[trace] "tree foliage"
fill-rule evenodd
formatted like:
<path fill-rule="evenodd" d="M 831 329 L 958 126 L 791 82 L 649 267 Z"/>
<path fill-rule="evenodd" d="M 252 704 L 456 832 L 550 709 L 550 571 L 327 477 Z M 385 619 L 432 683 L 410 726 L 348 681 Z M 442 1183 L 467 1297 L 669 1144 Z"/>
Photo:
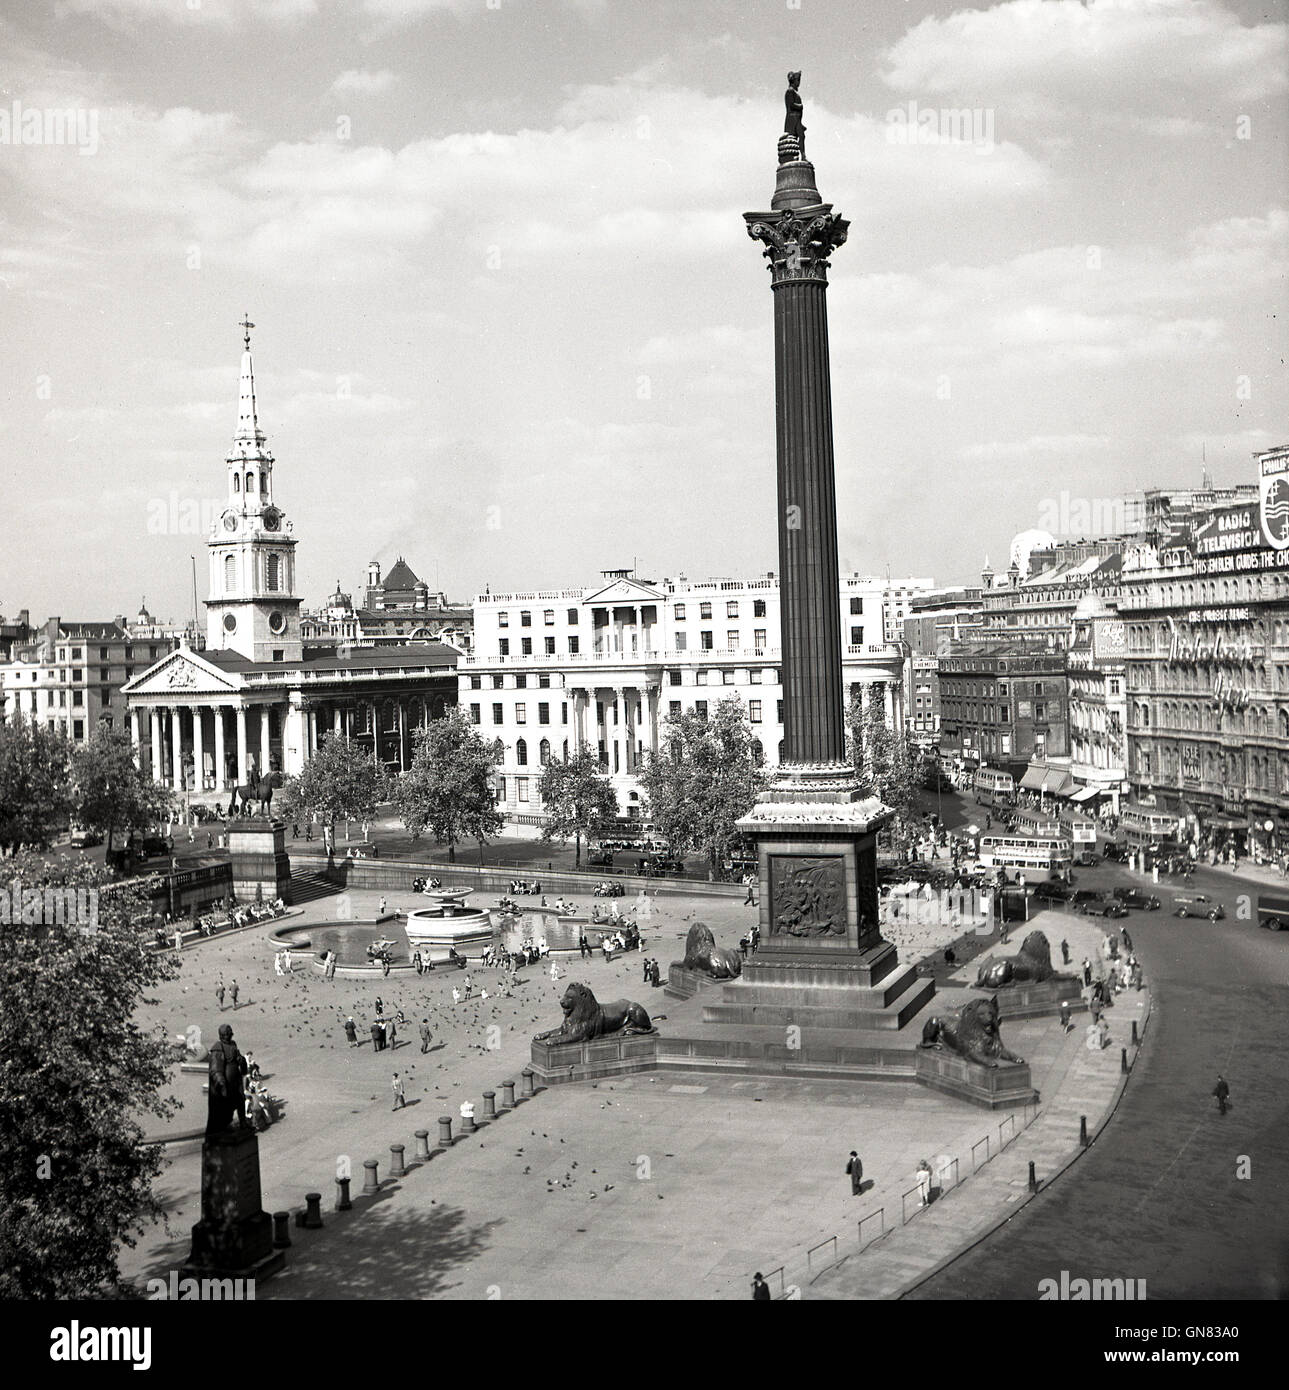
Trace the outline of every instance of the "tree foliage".
<path fill-rule="evenodd" d="M 504 815 L 496 809 L 492 778 L 501 753 L 499 743 L 484 743 L 463 711 L 456 708 L 417 732 L 411 766 L 395 783 L 391 800 L 406 829 L 416 838 L 428 831 L 437 842 L 448 846 L 450 861 L 455 861 L 455 846 L 465 840 L 475 840 L 481 846 L 504 825 Z"/>
<path fill-rule="evenodd" d="M 0 1051 L 0 1251 L 0 1298 L 80 1298 L 115 1292 L 120 1244 L 131 1245 L 164 1210 L 151 1185 L 164 1166 L 160 1146 L 141 1146 L 143 1115 L 170 1116 L 179 1102 L 162 1092 L 170 1073 L 166 1037 L 141 1032 L 134 1020 L 136 1008 L 159 982 L 177 972 L 176 958 L 149 950 L 131 919 L 147 909 L 131 885 L 108 888 L 102 868 L 80 860 L 53 862 L 25 853 L 0 862 Z M 30 909 L 30 890 L 62 887 L 96 892 L 97 919 L 62 925 L 49 915 L 47 893 L 40 908 Z M 18 899 L 29 905 L 26 913 L 11 910 Z"/>
<path fill-rule="evenodd" d="M 692 709 L 668 717 L 661 728 L 658 753 L 651 755 L 639 779 L 649 801 L 649 816 L 675 853 L 690 850 L 704 854 L 714 874 L 721 861 L 741 839 L 736 822 L 751 809 L 767 779 L 754 756 L 753 735 L 742 701 L 734 695 L 717 702 L 707 718 Z"/>
<path fill-rule="evenodd" d="M 315 816 L 328 827 L 332 843 L 337 819 L 369 821 L 374 818 L 378 805 L 390 795 L 388 778 L 371 753 L 359 743 L 331 737 L 311 756 L 297 776 L 286 782 L 281 793 L 284 814 L 292 818 Z"/>
<path fill-rule="evenodd" d="M 855 704 L 848 713 L 848 725 L 852 739 L 859 734 L 862 753 L 859 763 L 861 785 L 866 794 L 875 796 L 897 813 L 892 833 L 898 843 L 906 837 L 907 825 L 914 811 L 917 794 L 925 774 L 924 755 L 902 731 L 892 731 L 887 724 L 884 703 L 878 699 L 870 699 L 861 719 L 854 718 Z"/>
<path fill-rule="evenodd" d="M 65 734 L 25 720 L 17 722 L 0 722 L 0 853 L 12 853 L 23 847 L 45 849 L 66 826 L 72 811 L 71 745 Z"/>
<path fill-rule="evenodd" d="M 580 865 L 582 839 L 605 834 L 613 828 L 618 812 L 617 796 L 609 779 L 600 772 L 597 755 L 584 746 L 565 759 L 552 759 L 543 770 L 539 783 L 539 792 L 546 821 L 541 833 L 543 840 L 566 843 L 569 838 L 575 839 L 575 864 Z"/>
<path fill-rule="evenodd" d="M 85 744 L 74 749 L 71 761 L 73 792 L 73 817 L 81 827 L 103 834 L 110 852 L 115 831 L 142 832 L 168 818 L 173 802 L 172 793 L 135 765 L 133 748 L 128 734 L 99 723 Z"/>

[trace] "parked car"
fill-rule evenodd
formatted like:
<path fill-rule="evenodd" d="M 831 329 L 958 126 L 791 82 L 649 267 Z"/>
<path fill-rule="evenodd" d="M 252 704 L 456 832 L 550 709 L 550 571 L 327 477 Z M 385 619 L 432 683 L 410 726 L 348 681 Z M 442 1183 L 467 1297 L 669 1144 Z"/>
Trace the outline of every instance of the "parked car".
<path fill-rule="evenodd" d="M 1113 890 L 1113 896 L 1129 908 L 1137 908 L 1145 910 L 1158 910 L 1161 905 L 1160 898 L 1135 887 L 1117 888 Z"/>
<path fill-rule="evenodd" d="M 1172 904 L 1172 913 L 1180 918 L 1205 916 L 1212 921 L 1223 919 L 1226 915 L 1222 904 L 1202 894 L 1175 895 Z"/>
<path fill-rule="evenodd" d="M 1099 894 L 1082 900 L 1078 905 L 1078 910 L 1085 915 L 1098 915 L 1109 918 L 1127 917 L 1128 910 L 1120 900 L 1110 894 Z"/>
<path fill-rule="evenodd" d="M 1048 880 L 1034 884 L 1034 896 L 1037 901 L 1065 904 L 1070 902 L 1075 896 L 1075 890 L 1069 885 L 1059 880 Z"/>
<path fill-rule="evenodd" d="M 1071 861 L 1073 865 L 1081 867 L 1094 867 L 1100 862 L 1101 857 L 1096 851 L 1089 849 L 1083 849 L 1074 855 Z"/>
<path fill-rule="evenodd" d="M 587 858 L 588 865 L 600 867 L 612 867 L 614 860 L 614 851 L 601 847 L 590 849 Z"/>
<path fill-rule="evenodd" d="M 1289 897 L 1282 895 L 1260 894 L 1258 898 L 1258 925 L 1274 932 L 1289 931 Z"/>
<path fill-rule="evenodd" d="M 145 835 L 137 842 L 138 852 L 144 858 L 169 855 L 173 853 L 174 847 L 174 841 L 172 836 Z"/>

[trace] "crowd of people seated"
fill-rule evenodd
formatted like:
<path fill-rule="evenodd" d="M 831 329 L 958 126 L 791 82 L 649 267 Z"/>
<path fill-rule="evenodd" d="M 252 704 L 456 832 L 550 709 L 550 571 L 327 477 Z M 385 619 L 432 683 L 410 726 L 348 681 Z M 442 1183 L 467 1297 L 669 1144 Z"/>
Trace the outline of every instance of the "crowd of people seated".
<path fill-rule="evenodd" d="M 427 893 L 442 888 L 442 881 L 435 877 L 418 877 L 413 879 L 412 888 L 415 893 Z"/>
<path fill-rule="evenodd" d="M 595 888 L 593 893 L 594 897 L 620 897 L 625 895 L 625 888 L 623 884 L 606 881 L 601 881 Z"/>
<path fill-rule="evenodd" d="M 510 883 L 510 892 L 515 895 L 540 895 L 542 891 L 540 881 L 528 881 L 512 879 Z"/>
<path fill-rule="evenodd" d="M 221 931 L 273 920 L 286 914 L 287 907 L 283 899 L 279 897 L 271 903 L 255 902 L 238 905 L 230 895 L 206 913 L 195 918 L 195 925 L 200 937 L 210 937 Z M 166 949 L 182 939 L 183 932 L 189 929 L 192 919 L 175 918 L 169 913 L 165 913 L 162 923 L 154 927 L 154 943 L 160 949 Z"/>

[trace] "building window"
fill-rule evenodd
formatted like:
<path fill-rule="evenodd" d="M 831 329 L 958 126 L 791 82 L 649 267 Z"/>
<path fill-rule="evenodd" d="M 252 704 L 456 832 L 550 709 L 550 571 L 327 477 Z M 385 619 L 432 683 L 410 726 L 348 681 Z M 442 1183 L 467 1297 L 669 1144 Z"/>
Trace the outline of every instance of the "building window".
<path fill-rule="evenodd" d="M 538 688 L 550 688 L 551 679 L 549 675 L 545 674 L 540 674 L 538 677 Z"/>
<path fill-rule="evenodd" d="M 710 602 L 702 602 L 700 605 L 700 618 L 703 620 L 710 620 L 712 616 L 712 606 Z"/>
<path fill-rule="evenodd" d="M 480 705 L 473 702 L 470 706 L 470 715 L 472 724 L 477 726 L 481 724 L 481 712 Z"/>
<path fill-rule="evenodd" d="M 682 684 L 682 673 L 678 670 L 673 670 L 668 673 L 669 683 L 672 686 L 678 686 Z"/>
<path fill-rule="evenodd" d="M 550 704 L 546 702 L 540 702 L 538 705 L 538 720 L 539 724 L 546 725 L 550 723 Z"/>
<path fill-rule="evenodd" d="M 109 682 L 109 672 L 108 668 L 100 668 L 100 672 L 99 676 L 100 682 L 105 684 Z"/>
<path fill-rule="evenodd" d="M 529 799 L 528 778 L 516 778 L 518 802 L 523 803 L 527 803 Z"/>
<path fill-rule="evenodd" d="M 491 678 L 493 689 L 500 689 L 504 688 L 504 676 L 500 674 L 494 674 Z"/>
<path fill-rule="evenodd" d="M 699 669 L 695 674 L 695 684 L 705 686 L 707 683 L 708 674 L 706 670 Z"/>
<path fill-rule="evenodd" d="M 508 612 L 504 611 L 499 611 L 497 615 L 497 624 L 499 628 L 508 628 Z"/>
<path fill-rule="evenodd" d="M 498 803 L 503 803 L 506 798 L 506 780 L 504 776 L 497 777 L 496 792 L 496 799 Z"/>
<path fill-rule="evenodd" d="M 281 557 L 275 553 L 270 553 L 267 558 L 266 565 L 266 587 L 271 593 L 279 590 L 281 582 Z"/>
<path fill-rule="evenodd" d="M 751 723 L 760 723 L 762 719 L 762 702 L 759 700 L 751 700 L 749 703 L 749 719 Z"/>
<path fill-rule="evenodd" d="M 544 610 L 544 625 L 554 625 L 555 619 L 554 610 Z"/>
<path fill-rule="evenodd" d="M 579 637 L 576 635 L 570 635 L 568 638 L 568 651 L 570 655 L 575 655 L 579 653 Z"/>
<path fill-rule="evenodd" d="M 705 701 L 695 701 L 695 711 L 700 718 L 706 719 L 708 716 L 708 703 Z"/>
<path fill-rule="evenodd" d="M 100 660 L 107 660 L 109 657 L 109 649 L 106 647 L 100 647 Z"/>
<path fill-rule="evenodd" d="M 74 690 L 72 693 L 72 706 L 79 707 L 83 706 L 83 690 Z"/>
<path fill-rule="evenodd" d="M 680 651 L 687 650 L 687 633 L 684 631 L 677 631 L 674 635 L 675 650 Z"/>
<path fill-rule="evenodd" d="M 776 719 L 780 726 L 783 722 L 783 699 L 776 700 Z"/>
<path fill-rule="evenodd" d="M 759 669 L 751 669 L 749 672 L 749 679 L 750 683 L 758 684 L 761 683 L 762 677 L 762 671 Z"/>
<path fill-rule="evenodd" d="M 758 653 L 762 653 L 765 649 L 767 633 L 765 629 L 758 629 L 754 631 L 754 648 Z"/>
<path fill-rule="evenodd" d="M 515 704 L 515 722 L 521 726 L 526 723 L 526 703 L 520 702 Z"/>
<path fill-rule="evenodd" d="M 577 625 L 579 621 L 579 610 L 576 608 L 571 608 L 567 610 L 567 623 L 571 626 Z"/>
<path fill-rule="evenodd" d="M 727 619 L 737 619 L 739 615 L 739 606 L 737 601 L 727 601 Z"/>
<path fill-rule="evenodd" d="M 531 627 L 531 611 L 523 610 L 520 615 L 520 622 L 522 627 Z"/>
<path fill-rule="evenodd" d="M 681 621 L 685 620 L 686 614 L 686 605 L 683 603 L 678 603 L 674 605 L 674 620 Z"/>
<path fill-rule="evenodd" d="M 225 557 L 224 564 L 224 590 L 227 595 L 235 591 L 235 556 L 230 554 Z"/>
<path fill-rule="evenodd" d="M 514 688 L 519 689 L 527 689 L 527 675 L 524 673 L 517 673 L 514 678 Z"/>
<path fill-rule="evenodd" d="M 79 740 L 83 739 L 84 735 L 84 720 L 73 720 L 73 735 L 74 739 Z"/>
<path fill-rule="evenodd" d="M 681 702 L 677 700 L 671 700 L 669 703 L 669 715 L 675 717 L 679 717 L 682 709 Z"/>
<path fill-rule="evenodd" d="M 509 655 L 509 638 L 501 638 L 498 643 L 499 655 L 504 657 Z"/>
<path fill-rule="evenodd" d="M 494 726 L 500 726 L 503 722 L 503 705 L 500 703 L 493 703 L 492 708 L 492 721 Z"/>
<path fill-rule="evenodd" d="M 527 744 L 525 739 L 521 738 L 517 740 L 515 747 L 516 763 L 519 766 L 527 766 Z"/>
<path fill-rule="evenodd" d="M 1034 706 L 1034 719 L 1040 721 L 1046 719 L 1046 708 L 1044 702 L 1036 702 Z"/>
<path fill-rule="evenodd" d="M 561 705 L 561 723 L 567 726 L 568 720 L 568 706 L 566 702 L 562 702 Z M 567 751 L 564 756 L 567 757 Z"/>
<path fill-rule="evenodd" d="M 545 766 L 549 764 L 551 760 L 551 748 L 549 740 L 541 739 L 539 746 L 539 760 L 541 765 Z"/>
<path fill-rule="evenodd" d="M 727 630 L 727 650 L 732 651 L 738 650 L 739 638 L 738 630 Z"/>
<path fill-rule="evenodd" d="M 470 689 L 480 689 L 482 684 L 482 679 L 481 675 L 475 674 L 470 676 Z"/>
<path fill-rule="evenodd" d="M 763 598 L 754 600 L 753 617 L 766 617 L 766 602 Z"/>
<path fill-rule="evenodd" d="M 850 600 L 849 609 L 850 615 L 862 615 L 863 611 L 863 601 L 862 597 L 853 597 Z"/>
<path fill-rule="evenodd" d="M 725 685 L 731 685 L 735 684 L 735 678 L 736 672 L 732 669 L 725 669 L 722 673 L 722 683 Z"/>
<path fill-rule="evenodd" d="M 523 637 L 521 640 L 521 650 L 523 655 L 532 655 L 532 641 L 531 637 Z"/>
<path fill-rule="evenodd" d="M 544 651 L 546 655 L 555 655 L 555 637 L 551 635 L 547 635 L 544 639 Z"/>
<path fill-rule="evenodd" d="M 713 633 L 709 630 L 705 630 L 700 633 L 701 647 L 704 650 L 713 650 Z"/>

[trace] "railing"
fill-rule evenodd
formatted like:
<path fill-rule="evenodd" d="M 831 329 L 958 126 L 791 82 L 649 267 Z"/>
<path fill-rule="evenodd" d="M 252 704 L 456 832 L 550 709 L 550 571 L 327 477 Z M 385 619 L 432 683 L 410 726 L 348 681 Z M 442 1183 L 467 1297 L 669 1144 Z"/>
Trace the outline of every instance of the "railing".
<path fill-rule="evenodd" d="M 813 1258 L 817 1252 L 831 1246 L 832 1254 L 831 1263 L 837 1263 L 838 1237 L 834 1234 L 806 1251 L 807 1272 L 814 1273 Z"/>

